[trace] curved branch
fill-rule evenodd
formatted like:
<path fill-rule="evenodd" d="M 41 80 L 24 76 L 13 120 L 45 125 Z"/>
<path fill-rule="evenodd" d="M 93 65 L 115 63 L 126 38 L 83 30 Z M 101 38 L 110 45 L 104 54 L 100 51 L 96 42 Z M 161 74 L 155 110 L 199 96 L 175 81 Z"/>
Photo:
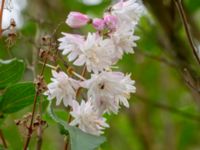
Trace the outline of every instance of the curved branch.
<path fill-rule="evenodd" d="M 190 45 L 192 49 L 194 55 L 199 64 L 200 64 L 200 59 L 198 55 L 198 49 L 195 45 L 194 41 L 193 40 L 192 34 L 191 34 L 189 25 L 187 19 L 187 18 L 182 5 L 181 0 L 173 0 L 176 5 L 176 6 L 178 10 L 183 23 L 186 34 Z"/>

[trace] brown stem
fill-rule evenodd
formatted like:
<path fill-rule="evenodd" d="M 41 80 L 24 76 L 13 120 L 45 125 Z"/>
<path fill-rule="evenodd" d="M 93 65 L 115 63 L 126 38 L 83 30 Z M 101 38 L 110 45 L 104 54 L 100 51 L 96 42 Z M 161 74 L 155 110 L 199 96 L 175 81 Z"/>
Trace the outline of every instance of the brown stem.
<path fill-rule="evenodd" d="M 2 131 L 0 128 L 0 137 L 2 141 L 2 143 L 5 149 L 6 147 L 7 149 L 7 144 Z"/>
<path fill-rule="evenodd" d="M 0 37 L 2 36 L 3 28 L 2 30 L 2 26 L 3 12 L 4 8 L 5 0 L 2 0 L 0 12 Z"/>
<path fill-rule="evenodd" d="M 175 3 L 177 7 L 183 23 L 186 34 L 190 45 L 192 49 L 194 55 L 199 64 L 200 64 L 200 59 L 198 55 L 198 50 L 195 45 L 193 39 L 192 35 L 190 31 L 190 28 L 188 23 L 187 18 L 182 5 L 180 0 L 174 0 Z"/>
<path fill-rule="evenodd" d="M 39 129 L 38 134 L 37 141 L 36 150 L 41 150 L 42 146 L 42 128 L 40 124 L 39 127 L 38 131 Z"/>
<path fill-rule="evenodd" d="M 69 137 L 68 137 L 65 144 L 64 149 L 64 150 L 68 150 L 69 148 Z"/>
<path fill-rule="evenodd" d="M 42 140 L 43 142 L 42 137 L 42 133 L 43 133 L 41 121 L 40 119 L 39 126 L 37 132 L 37 141 L 36 150 L 41 150 L 42 146 Z M 41 116 L 42 112 L 42 110 L 41 99 L 39 102 L 39 116 Z"/>
<path fill-rule="evenodd" d="M 31 137 L 33 132 L 32 125 L 33 125 L 34 117 L 36 109 L 36 107 L 37 99 L 40 94 L 41 93 L 37 90 L 35 95 L 34 98 L 34 102 L 33 106 L 31 119 L 30 124 L 28 128 L 28 135 L 24 146 L 24 150 L 27 150 L 28 146 L 30 142 Z M 41 71 L 40 76 L 42 76 L 43 75 L 47 60 L 47 57 L 46 57 Z"/>
<path fill-rule="evenodd" d="M 38 97 L 39 96 L 39 92 L 37 90 L 36 93 L 34 97 L 34 102 L 32 112 L 31 120 L 30 124 L 28 128 L 28 135 L 24 146 L 24 150 L 27 150 L 31 137 L 33 131 L 32 127 L 35 113 L 36 109 L 37 96 Z"/>

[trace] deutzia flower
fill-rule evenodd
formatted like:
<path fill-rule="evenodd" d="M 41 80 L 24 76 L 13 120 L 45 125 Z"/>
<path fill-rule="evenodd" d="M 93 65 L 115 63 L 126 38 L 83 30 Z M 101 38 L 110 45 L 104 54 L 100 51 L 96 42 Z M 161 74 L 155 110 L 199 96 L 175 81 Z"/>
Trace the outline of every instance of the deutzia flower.
<path fill-rule="evenodd" d="M 130 98 L 130 94 L 136 92 L 135 81 L 130 79 L 130 75 L 126 75 L 120 72 L 113 72 L 111 69 L 111 65 L 115 64 L 120 59 L 121 59 L 124 53 L 134 53 L 133 49 L 136 45 L 136 41 L 140 38 L 134 34 L 135 28 L 144 9 L 142 5 L 136 0 L 122 0 L 104 13 L 103 18 L 95 18 L 93 19 L 86 15 L 78 12 L 71 12 L 68 16 L 66 23 L 73 28 L 78 28 L 87 25 L 92 24 L 96 32 L 85 35 L 80 35 L 65 33 L 61 33 L 65 36 L 57 40 L 60 42 L 59 46 L 59 50 L 62 50 L 62 54 L 67 56 L 68 60 L 73 61 L 73 65 L 80 66 L 86 65 L 87 71 L 91 73 L 91 79 L 86 79 L 74 71 L 74 75 L 82 80 L 79 82 L 69 77 L 63 72 L 57 72 L 53 71 L 53 77 L 50 84 L 48 84 L 48 90 L 43 94 L 47 95 L 49 100 L 56 98 L 56 104 L 59 105 L 62 100 L 65 106 L 69 105 L 72 109 L 70 113 L 74 119 L 70 122 L 70 125 L 79 127 L 83 131 L 95 135 L 99 135 L 103 133 L 103 130 L 110 126 L 106 123 L 106 119 L 102 117 L 104 113 L 113 113 L 117 114 L 121 106 L 129 107 L 128 99 Z M 87 89 L 87 93 L 88 101 L 81 100 L 80 105 L 76 100 L 76 91 L 80 86 Z"/>
<path fill-rule="evenodd" d="M 121 24 L 116 30 L 116 31 L 110 34 L 111 38 L 112 39 L 116 49 L 115 54 L 116 60 L 118 59 L 116 58 L 121 58 L 124 52 L 127 53 L 133 53 L 134 51 L 133 52 L 133 47 L 137 47 L 136 46 L 135 40 L 136 42 L 139 38 L 139 37 L 133 34 L 133 28 L 127 27 L 128 26 L 124 23 L 125 24 Z"/>
<path fill-rule="evenodd" d="M 78 125 L 78 126 L 82 131 L 95 135 L 99 135 L 103 133 L 103 129 L 108 127 L 110 126 L 106 123 L 106 119 L 98 115 L 98 114 L 94 109 L 90 101 L 84 102 L 86 101 L 82 100 L 80 106 L 77 101 L 73 101 L 73 111 L 70 112 L 70 113 L 74 118 L 74 119 L 70 124 L 71 126 L 75 126 Z"/>
<path fill-rule="evenodd" d="M 61 34 L 65 35 L 61 38 L 57 40 L 60 42 L 59 47 L 58 49 L 63 50 L 62 54 L 65 55 L 69 54 L 68 57 L 69 61 L 73 61 L 81 52 L 80 47 L 82 43 L 83 45 L 84 41 L 84 37 L 80 35 L 75 34 L 63 33 Z"/>
<path fill-rule="evenodd" d="M 138 0 L 132 0 L 124 1 L 122 0 L 116 4 L 112 7 L 112 9 L 111 13 L 114 15 L 118 17 L 118 18 L 121 22 L 125 22 L 129 24 L 131 23 L 136 24 L 137 24 L 138 21 L 144 9 L 142 5 L 141 4 L 136 1 Z"/>
<path fill-rule="evenodd" d="M 127 107 L 129 107 L 129 103 L 128 103 L 127 99 L 130 98 L 130 93 L 134 93 L 136 90 L 134 83 L 136 82 L 130 79 L 130 75 L 124 75 L 123 73 L 119 72 L 102 72 L 99 74 L 93 74 L 90 80 L 83 81 L 80 85 L 88 89 L 88 97 L 92 99 L 92 103 L 97 110 L 98 108 L 99 113 L 101 114 L 105 112 L 112 112 L 116 114 L 118 113 L 118 109 L 120 108 L 120 104 L 122 104 Z"/>
<path fill-rule="evenodd" d="M 108 39 L 105 39 L 96 33 L 89 33 L 85 42 L 80 47 L 82 52 L 79 56 L 74 63 L 74 65 L 81 66 L 85 64 L 86 64 L 87 68 L 87 69 L 90 73 L 92 71 L 96 73 L 112 65 L 112 57 L 114 50 L 114 46 L 112 40 Z"/>
<path fill-rule="evenodd" d="M 48 84 L 48 90 L 43 94 L 46 95 L 47 95 L 49 100 L 56 98 L 56 105 L 59 105 L 63 99 L 63 104 L 67 107 L 69 104 L 71 107 L 72 103 L 72 102 L 75 98 L 76 94 L 75 90 L 78 89 L 79 85 L 78 81 L 75 80 L 67 76 L 68 75 L 63 72 L 60 72 L 52 71 L 53 77 L 51 80 L 52 82 Z"/>

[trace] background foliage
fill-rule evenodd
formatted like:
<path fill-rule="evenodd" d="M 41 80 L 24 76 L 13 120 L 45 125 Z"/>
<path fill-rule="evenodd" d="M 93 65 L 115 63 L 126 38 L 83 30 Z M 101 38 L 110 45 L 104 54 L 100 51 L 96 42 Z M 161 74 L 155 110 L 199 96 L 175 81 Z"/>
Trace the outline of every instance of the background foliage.
<path fill-rule="evenodd" d="M 200 116 L 199 112 L 200 104 L 199 85 L 200 73 L 199 66 L 196 61 L 189 46 L 183 26 L 175 4 L 170 0 L 144 0 L 144 4 L 147 9 L 145 16 L 143 16 L 137 29 L 137 34 L 142 38 L 138 41 L 138 45 L 134 55 L 125 55 L 118 65 L 120 70 L 128 73 L 132 73 L 132 78 L 136 81 L 137 93 L 131 97 L 130 101 L 131 105 L 130 109 L 124 109 L 117 115 L 113 115 L 108 117 L 110 128 L 106 130 L 107 141 L 98 150 L 178 150 L 196 150 L 200 149 Z M 4 122 L 0 125 L 5 135 L 10 150 L 21 150 L 23 146 L 24 140 L 26 133 L 23 129 L 15 125 L 14 120 L 18 119 L 32 109 L 32 103 L 33 99 L 24 99 L 24 106 L 19 109 L 18 102 L 20 96 L 34 95 L 34 86 L 30 83 L 22 83 L 26 81 L 33 81 L 37 72 L 42 68 L 40 64 L 35 68 L 36 72 L 32 71 L 32 67 L 40 45 L 41 37 L 55 33 L 54 38 L 56 39 L 61 36 L 61 31 L 68 32 L 74 32 L 63 23 L 69 11 L 75 10 L 97 17 L 102 15 L 103 10 L 111 4 L 112 0 L 103 0 L 99 5 L 90 6 L 82 3 L 82 0 L 35 0 L 33 1 L 29 0 L 27 7 L 23 13 L 24 19 L 24 26 L 17 31 L 17 37 L 16 42 L 10 49 L 5 41 L 7 37 L 5 35 L 0 41 L 0 57 L 2 60 L 13 59 L 11 67 L 5 66 L 5 62 L 0 62 L 0 72 L 6 69 L 10 75 L 14 75 L 17 71 L 19 76 L 10 76 L 8 81 L 0 81 L 0 88 L 6 90 L 0 90 L 4 95 L 0 97 L 0 116 Z M 63 149 L 64 145 L 64 140 L 58 125 L 47 115 L 46 108 L 46 100 L 43 98 L 42 105 L 43 119 L 48 122 L 48 127 L 44 129 L 43 142 L 43 149 L 47 150 L 58 149 Z M 196 0 L 183 0 L 183 4 L 191 27 L 192 34 L 197 41 L 200 41 L 200 1 Z M 66 121 L 67 113 L 62 109 L 56 109 L 55 113 Z M 34 133 L 31 143 L 30 150 L 35 149 L 37 135 Z M 48 82 L 50 78 L 50 68 L 45 69 L 45 78 Z M 21 93 L 10 94 L 15 87 L 21 89 Z M 92 28 L 88 27 L 80 30 L 79 33 L 85 33 Z M 16 102 L 11 106 L 5 105 L 11 100 Z M 24 64 L 20 61 L 15 61 L 14 57 L 23 60 Z M 8 107 L 14 107 L 9 110 Z M 26 88 L 27 84 L 31 84 Z"/>

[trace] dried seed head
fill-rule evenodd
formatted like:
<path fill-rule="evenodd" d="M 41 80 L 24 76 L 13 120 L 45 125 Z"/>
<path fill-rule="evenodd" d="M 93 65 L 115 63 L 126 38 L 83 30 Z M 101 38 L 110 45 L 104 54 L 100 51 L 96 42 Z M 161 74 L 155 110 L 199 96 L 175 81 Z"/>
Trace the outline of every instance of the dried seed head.
<path fill-rule="evenodd" d="M 41 40 L 42 44 L 42 45 L 47 46 L 51 44 L 51 36 L 50 35 L 46 35 L 41 38 L 42 42 Z"/>
<path fill-rule="evenodd" d="M 48 89 L 47 88 L 45 81 L 44 83 L 44 78 L 45 77 L 38 75 L 35 81 L 36 86 L 36 90 L 40 93 Z"/>

